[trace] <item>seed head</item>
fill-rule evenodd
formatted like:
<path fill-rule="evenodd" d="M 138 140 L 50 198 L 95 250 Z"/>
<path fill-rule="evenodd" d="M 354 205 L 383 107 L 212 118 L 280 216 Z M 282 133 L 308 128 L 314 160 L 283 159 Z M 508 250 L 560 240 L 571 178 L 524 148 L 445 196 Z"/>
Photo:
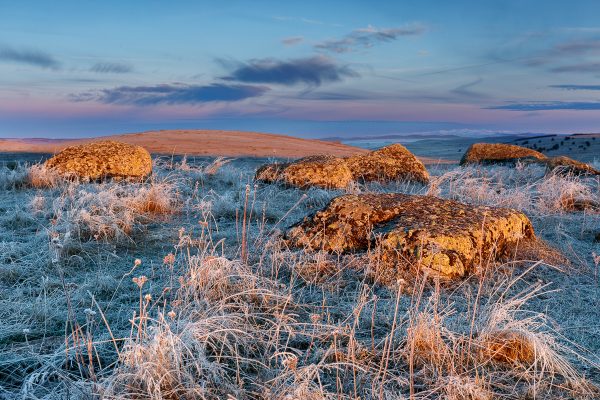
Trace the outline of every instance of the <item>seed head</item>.
<path fill-rule="evenodd" d="M 147 280 L 147 277 L 142 275 L 143 276 L 135 277 L 131 280 L 141 289 L 143 287 Z"/>
<path fill-rule="evenodd" d="M 311 314 L 310 317 L 311 320 L 313 324 L 314 324 L 318 323 L 321 319 L 321 315 L 319 314 Z"/>
<path fill-rule="evenodd" d="M 169 253 L 164 257 L 163 262 L 166 265 L 173 265 L 175 262 L 175 256 L 173 253 Z"/>

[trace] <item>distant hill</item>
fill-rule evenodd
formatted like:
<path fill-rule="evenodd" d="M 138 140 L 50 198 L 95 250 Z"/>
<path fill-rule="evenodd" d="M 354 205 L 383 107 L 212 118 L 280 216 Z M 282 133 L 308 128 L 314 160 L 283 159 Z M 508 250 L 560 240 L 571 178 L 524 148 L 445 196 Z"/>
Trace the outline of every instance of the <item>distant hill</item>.
<path fill-rule="evenodd" d="M 530 148 L 541 152 L 549 156 L 565 155 L 582 161 L 589 162 L 594 161 L 594 159 L 600 159 L 600 133 L 576 133 L 567 135 L 547 135 L 525 138 L 514 139 L 511 143 Z"/>
<path fill-rule="evenodd" d="M 242 156 L 296 158 L 318 153 L 339 156 L 345 156 L 365 152 L 364 149 L 339 143 L 319 140 L 303 139 L 289 136 L 239 131 L 205 130 L 162 130 L 137 133 L 71 140 L 63 139 L 40 139 L 36 138 L 14 139 L 0 139 L 0 152 L 43 153 L 55 153 L 68 146 L 102 140 L 115 140 L 127 143 L 143 146 L 152 153 L 163 154 L 185 154 L 189 155 L 238 157 Z"/>
<path fill-rule="evenodd" d="M 412 135 L 403 135 L 381 136 L 354 138 L 350 140 L 344 140 L 344 143 L 366 148 L 377 148 L 394 142 L 401 143 L 420 158 L 439 159 L 449 161 L 458 162 L 469 146 L 475 143 L 509 143 L 535 149 L 549 156 L 566 155 L 584 162 L 590 162 L 600 158 L 600 134 L 572 134 L 568 135 L 532 133 L 524 134 L 501 134 L 489 136 L 480 136 L 428 135 L 424 136 Z"/>

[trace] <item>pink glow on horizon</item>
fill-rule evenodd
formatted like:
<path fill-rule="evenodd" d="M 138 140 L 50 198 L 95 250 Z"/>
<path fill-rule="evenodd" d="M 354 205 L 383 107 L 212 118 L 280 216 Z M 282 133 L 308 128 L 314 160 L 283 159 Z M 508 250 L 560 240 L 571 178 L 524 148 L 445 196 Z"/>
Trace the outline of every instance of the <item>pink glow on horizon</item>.
<path fill-rule="evenodd" d="M 73 102 L 66 100 L 35 99 L 5 100 L 0 102 L 0 115 L 54 120 L 106 118 L 108 120 L 137 120 L 151 122 L 165 122 L 179 120 L 199 120 L 205 118 L 242 117 L 257 118 L 266 116 L 287 119 L 318 121 L 397 121 L 402 122 L 431 121 L 472 124 L 513 130 L 556 131 L 593 130 L 600 131 L 597 122 L 600 116 L 600 111 L 555 110 L 551 111 L 521 112 L 487 109 L 471 104 L 418 102 L 371 100 L 358 100 L 347 102 L 320 100 L 302 100 L 285 98 L 268 101 L 242 101 L 234 103 L 207 103 L 200 105 L 163 105 L 142 107 L 86 102 Z"/>

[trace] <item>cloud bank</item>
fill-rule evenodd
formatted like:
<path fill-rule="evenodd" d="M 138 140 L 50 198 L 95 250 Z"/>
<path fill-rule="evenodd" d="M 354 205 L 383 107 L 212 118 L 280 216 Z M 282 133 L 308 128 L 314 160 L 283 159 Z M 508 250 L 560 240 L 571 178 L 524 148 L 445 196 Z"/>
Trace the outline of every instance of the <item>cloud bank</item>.
<path fill-rule="evenodd" d="M 319 86 L 324 83 L 340 81 L 348 77 L 358 77 L 359 74 L 347 66 L 340 66 L 333 60 L 327 57 L 321 56 L 316 56 L 312 57 L 283 61 L 271 58 L 252 60 L 245 63 L 231 63 L 221 60 L 221 63 L 225 66 L 234 66 L 235 68 L 229 76 L 223 77 L 226 80 L 250 83 L 267 83 L 285 85 L 306 84 L 314 86 Z"/>
<path fill-rule="evenodd" d="M 549 101 L 547 102 L 537 102 L 515 103 L 497 106 L 487 107 L 486 109 L 515 111 L 538 111 L 561 110 L 600 110 L 600 102 L 576 102 L 554 101 Z"/>
<path fill-rule="evenodd" d="M 568 90 L 600 90 L 600 85 L 585 85 L 567 84 L 564 84 L 560 85 L 551 85 L 548 87 Z"/>
<path fill-rule="evenodd" d="M 600 72 L 600 63 L 594 62 L 589 63 L 583 63 L 571 65 L 567 65 L 558 67 L 551 69 L 552 72 L 561 73 L 569 72 L 582 73 L 593 73 Z"/>
<path fill-rule="evenodd" d="M 208 85 L 164 84 L 149 86 L 124 86 L 97 91 L 87 92 L 71 96 L 71 101 L 92 101 L 110 104 L 145 106 L 150 106 L 164 104 L 172 105 L 179 104 L 196 104 L 212 102 L 233 102 L 263 95 L 269 88 L 262 86 L 257 86 L 236 84 L 232 85 L 215 83 Z"/>
<path fill-rule="evenodd" d="M 24 49 L 17 49 L 9 47 L 0 47 L 0 61 L 4 61 L 25 64 L 48 69 L 60 69 L 60 64 L 52 55 L 38 50 Z"/>

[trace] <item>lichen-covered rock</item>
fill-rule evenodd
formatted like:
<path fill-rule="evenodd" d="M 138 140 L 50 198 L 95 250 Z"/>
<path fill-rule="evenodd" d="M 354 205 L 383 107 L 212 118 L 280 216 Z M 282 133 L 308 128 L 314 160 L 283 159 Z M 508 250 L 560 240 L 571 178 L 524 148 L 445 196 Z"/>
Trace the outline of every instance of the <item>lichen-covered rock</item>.
<path fill-rule="evenodd" d="M 461 165 L 476 163 L 486 164 L 503 163 L 513 163 L 519 160 L 529 160 L 534 161 L 545 160 L 546 156 L 539 152 L 531 149 L 515 145 L 496 143 L 475 143 L 469 147 L 463 156 L 460 162 Z"/>
<path fill-rule="evenodd" d="M 62 174 L 80 178 L 94 180 L 108 178 L 129 178 L 140 179 L 149 175 L 152 171 L 152 161 L 149 152 L 142 147 L 114 141 L 102 141 L 68 147 L 63 150 L 45 162 L 45 166 Z"/>
<path fill-rule="evenodd" d="M 309 156 L 298 160 L 292 163 L 280 164 L 271 164 L 261 167 L 256 174 L 256 179 L 271 182 L 279 181 L 289 185 L 303 188 L 314 186 L 330 189 L 337 188 L 346 188 L 353 178 L 352 175 L 344 159 L 332 156 Z"/>
<path fill-rule="evenodd" d="M 461 277 L 474 270 L 478 264 L 493 261 L 502 256 L 521 239 L 534 239 L 534 230 L 528 218 L 520 212 L 508 209 L 468 205 L 435 197 L 400 194 L 363 194 L 340 196 L 332 200 L 329 205 L 288 230 L 285 235 L 290 245 L 309 249 L 342 252 L 353 252 L 381 246 L 382 264 L 393 266 L 404 260 L 410 260 L 414 265 L 434 271 L 444 277 Z"/>
<path fill-rule="evenodd" d="M 429 175 L 423 163 L 413 154 L 403 146 L 399 144 L 394 144 L 366 154 L 353 156 L 347 158 L 347 162 L 355 180 L 370 181 L 383 181 L 404 180 L 420 182 L 426 184 L 429 182 Z"/>
<path fill-rule="evenodd" d="M 401 145 L 395 144 L 363 155 L 359 155 L 346 158 L 341 158 L 330 156 L 314 156 L 303 158 L 293 162 L 268 164 L 261 167 L 257 170 L 255 178 L 265 182 L 282 182 L 290 185 L 302 187 L 315 186 L 326 188 L 346 188 L 351 181 L 377 181 L 406 180 L 427 183 L 429 179 L 429 175 L 422 162 Z"/>
<path fill-rule="evenodd" d="M 600 175 L 600 171 L 596 169 L 590 165 L 570 158 L 565 156 L 560 156 L 556 157 L 553 157 L 546 160 L 546 164 L 549 170 L 559 173 L 562 173 L 578 175 Z"/>
<path fill-rule="evenodd" d="M 344 159 L 332 156 L 313 156 L 306 157 L 286 167 L 283 173 L 284 179 L 288 184 L 301 187 L 317 186 L 327 188 L 345 188 L 352 180 L 352 174 L 344 160 Z"/>

